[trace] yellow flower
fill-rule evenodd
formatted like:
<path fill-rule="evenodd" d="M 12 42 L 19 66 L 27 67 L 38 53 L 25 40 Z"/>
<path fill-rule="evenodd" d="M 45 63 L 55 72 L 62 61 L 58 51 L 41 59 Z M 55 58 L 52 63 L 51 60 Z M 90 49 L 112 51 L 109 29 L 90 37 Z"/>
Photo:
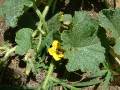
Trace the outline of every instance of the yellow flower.
<path fill-rule="evenodd" d="M 56 40 L 54 40 L 52 44 L 52 47 L 48 49 L 49 54 L 52 56 L 54 56 L 52 57 L 56 60 L 54 61 L 59 61 L 60 60 L 64 57 L 63 50 L 61 48 L 60 43 Z"/>
<path fill-rule="evenodd" d="M 60 43 L 56 40 L 54 40 L 52 44 L 52 48 L 54 48 L 56 50 L 61 48 Z"/>

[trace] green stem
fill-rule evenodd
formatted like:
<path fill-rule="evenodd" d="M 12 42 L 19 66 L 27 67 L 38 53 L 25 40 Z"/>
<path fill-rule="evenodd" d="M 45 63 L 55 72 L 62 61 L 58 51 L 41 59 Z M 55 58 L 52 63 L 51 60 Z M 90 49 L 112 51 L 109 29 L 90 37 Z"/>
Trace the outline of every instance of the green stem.
<path fill-rule="evenodd" d="M 49 6 L 45 6 L 45 7 L 42 14 L 44 18 L 45 18 L 45 17 L 47 14 L 49 10 Z"/>
<path fill-rule="evenodd" d="M 0 47 L 0 50 L 5 50 L 5 51 L 9 49 L 6 47 Z"/>
<path fill-rule="evenodd" d="M 45 18 L 49 10 L 49 8 L 51 5 L 53 0 L 49 0 L 47 7 L 46 5 L 43 11 L 43 13 L 41 13 L 39 9 L 37 7 L 34 0 L 34 4 L 33 7 L 37 14 L 40 20 L 38 24 L 37 28 L 33 34 L 32 36 L 34 37 L 35 35 L 36 37 L 37 31 L 40 31 L 39 34 L 40 32 L 39 37 L 39 41 L 37 47 L 37 53 L 39 51 L 41 44 L 42 39 L 42 35 L 45 35 L 48 31 L 47 23 L 45 22 Z M 44 27 L 46 32 L 45 33 L 42 29 L 42 25 Z"/>
<path fill-rule="evenodd" d="M 71 90 L 71 89 L 76 90 L 81 90 L 77 88 L 66 83 L 54 77 L 49 77 L 50 79 L 51 80 L 59 84 L 60 84 L 65 87 L 69 88 Z"/>
<path fill-rule="evenodd" d="M 38 53 L 41 45 L 42 39 L 42 34 L 40 33 L 39 37 L 39 41 L 37 47 L 37 53 Z"/>
<path fill-rule="evenodd" d="M 9 48 L 5 46 L 6 47 L 0 47 L 0 51 L 1 55 L 5 54 L 9 49 Z"/>
<path fill-rule="evenodd" d="M 36 35 L 37 35 L 38 31 L 39 30 L 35 30 L 32 34 L 33 39 Z"/>
<path fill-rule="evenodd" d="M 42 30 L 42 26 L 43 24 L 41 20 L 40 20 L 38 24 L 37 30 L 39 30 L 41 34 L 45 35 L 46 33 L 46 32 Z"/>
<path fill-rule="evenodd" d="M 15 51 L 16 47 L 12 47 L 14 48 L 9 49 L 5 55 L 4 57 L 4 61 L 8 59 L 8 58 L 11 54 L 12 53 Z"/>
<path fill-rule="evenodd" d="M 53 72 L 54 66 L 52 62 L 49 67 L 49 69 L 46 77 L 43 83 L 42 89 L 45 90 L 46 90 L 47 85 L 49 81 L 49 79 Z"/>
<path fill-rule="evenodd" d="M 38 26 L 39 27 L 43 25 L 43 27 L 45 28 L 46 34 L 48 30 L 47 24 L 45 20 L 45 15 L 43 15 L 37 7 L 34 1 L 33 7 L 38 16 L 40 20 Z M 46 11 L 46 13 L 47 13 L 47 12 Z M 38 29 L 39 31 L 39 28 Z"/>
<path fill-rule="evenodd" d="M 44 28 L 45 28 L 47 34 L 48 30 L 47 23 L 46 24 L 45 18 L 48 12 L 51 5 L 53 1 L 54 0 L 48 0 L 48 5 L 46 6 L 45 7 L 43 11 L 43 13 L 41 13 L 39 9 L 37 7 L 34 0 L 33 3 L 34 1 L 33 7 L 37 14 L 40 20 L 39 24 L 38 25 L 38 30 L 40 25 L 41 27 L 42 25 L 42 23 Z"/>
<path fill-rule="evenodd" d="M 45 16 L 46 16 L 48 12 L 50 7 L 52 4 L 53 0 L 48 0 L 48 5 L 46 6 L 45 7 L 43 11 L 43 16 Z M 46 17 L 44 17 L 44 18 L 45 18 Z"/>

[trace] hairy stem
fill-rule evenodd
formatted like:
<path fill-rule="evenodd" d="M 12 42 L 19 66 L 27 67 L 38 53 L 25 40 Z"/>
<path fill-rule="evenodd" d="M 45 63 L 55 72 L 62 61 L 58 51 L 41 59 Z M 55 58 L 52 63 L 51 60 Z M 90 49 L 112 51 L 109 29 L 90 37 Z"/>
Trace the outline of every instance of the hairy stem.
<path fill-rule="evenodd" d="M 39 37 L 39 41 L 37 47 L 37 51 L 38 53 L 41 45 L 42 39 L 42 34 L 40 33 Z"/>
<path fill-rule="evenodd" d="M 16 47 L 12 47 L 14 48 L 9 49 L 6 53 L 4 57 L 4 61 L 8 59 L 8 58 L 11 54 L 12 53 L 15 51 Z"/>
<path fill-rule="evenodd" d="M 49 67 L 49 69 L 46 77 L 43 83 L 42 89 L 45 90 L 46 90 L 47 85 L 49 81 L 49 79 L 53 72 L 54 66 L 52 62 Z"/>
<path fill-rule="evenodd" d="M 39 39 L 37 47 L 37 51 L 38 53 L 41 45 L 42 37 L 42 35 L 45 35 L 48 31 L 47 22 L 46 24 L 45 18 L 48 12 L 50 7 L 53 0 L 49 0 L 47 7 L 46 5 L 43 11 L 43 13 L 41 13 L 39 9 L 37 7 L 35 3 L 35 1 L 33 7 L 37 14 L 40 20 L 38 24 L 37 28 L 33 34 L 33 38 L 35 35 L 36 33 L 37 35 L 37 30 L 40 31 L 39 34 Z M 45 30 L 42 29 L 42 25 L 43 26 Z"/>
<path fill-rule="evenodd" d="M 35 1 L 33 7 L 40 20 L 38 24 L 38 25 L 37 29 L 40 30 L 42 29 L 38 29 L 43 26 L 45 28 L 46 34 L 48 30 L 47 24 L 45 20 L 45 14 L 43 15 L 39 9 L 37 7 L 35 3 Z M 47 12 L 45 12 L 47 10 L 42 11 L 44 12 L 47 14 Z M 43 31 L 42 30 L 42 32 L 43 32 Z"/>

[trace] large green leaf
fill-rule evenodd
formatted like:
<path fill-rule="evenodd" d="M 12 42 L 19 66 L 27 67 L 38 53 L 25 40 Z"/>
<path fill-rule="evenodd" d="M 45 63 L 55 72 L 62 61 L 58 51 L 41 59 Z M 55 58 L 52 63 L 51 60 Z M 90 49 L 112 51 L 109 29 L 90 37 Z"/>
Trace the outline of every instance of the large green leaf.
<path fill-rule="evenodd" d="M 3 4 L 1 5 L 0 6 L 0 16 L 5 18 L 6 23 L 8 26 L 15 27 L 17 25 L 18 17 L 22 15 L 23 14 L 25 9 L 24 8 L 25 6 L 30 7 L 32 6 L 32 1 L 30 0 L 4 0 Z"/>
<path fill-rule="evenodd" d="M 106 31 L 107 36 L 111 38 L 111 37 L 115 38 L 116 42 L 115 47 L 114 45 L 115 54 L 116 52 L 119 56 L 120 54 L 120 9 L 109 9 L 107 10 L 102 10 L 99 15 L 99 20 L 101 27 L 103 27 Z"/>
<path fill-rule="evenodd" d="M 65 58 L 68 59 L 68 65 L 67 63 L 66 67 L 68 71 L 73 71 L 81 69 L 84 72 L 90 71 L 91 72 L 95 72 L 99 70 L 99 64 L 104 62 L 105 59 L 104 54 L 105 50 L 104 49 L 101 45 L 98 38 L 97 37 L 98 24 L 95 19 L 94 21 L 86 12 L 75 12 L 75 16 L 73 18 L 73 27 L 72 29 L 68 31 L 64 31 L 62 34 L 62 38 L 61 36 L 63 42 L 63 46 L 65 50 Z"/>
<path fill-rule="evenodd" d="M 24 55 L 27 51 L 28 53 L 29 48 L 30 50 L 32 46 L 32 30 L 28 28 L 24 28 L 20 30 L 16 33 L 16 37 L 15 40 L 17 44 L 16 51 L 17 54 Z"/>

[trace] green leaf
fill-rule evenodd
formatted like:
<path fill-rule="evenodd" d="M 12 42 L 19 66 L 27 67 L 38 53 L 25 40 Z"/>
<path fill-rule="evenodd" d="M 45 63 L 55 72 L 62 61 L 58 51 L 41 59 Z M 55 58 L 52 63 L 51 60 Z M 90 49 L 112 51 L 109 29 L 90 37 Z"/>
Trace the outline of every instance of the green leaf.
<path fill-rule="evenodd" d="M 101 43 L 100 43 L 98 38 L 97 37 L 98 24 L 95 19 L 94 21 L 86 12 L 75 12 L 75 15 L 73 19 L 73 27 L 72 29 L 68 31 L 64 31 L 62 34 L 62 38 L 61 36 L 63 42 L 63 46 L 65 51 L 65 58 L 68 59 L 68 63 L 67 63 L 66 67 L 68 71 L 75 71 L 80 69 L 84 72 L 89 72 L 87 71 L 95 72 L 99 70 L 99 64 L 104 62 L 105 58 L 104 53 L 105 53 L 105 49 L 101 46 Z"/>
<path fill-rule="evenodd" d="M 119 56 L 120 54 L 120 29 L 119 31 L 120 27 L 120 9 L 104 9 L 106 10 L 102 10 L 99 15 L 99 20 L 101 27 L 103 27 L 106 31 L 107 36 L 109 37 L 113 37 L 116 41 L 116 43 L 114 47 L 113 47 L 115 51 L 115 54 L 116 52 Z"/>
<path fill-rule="evenodd" d="M 32 1 L 30 0 L 4 0 L 3 4 L 1 5 L 0 6 L 0 16 L 5 18 L 6 23 L 8 26 L 15 27 L 17 25 L 18 17 L 22 15 L 23 14 L 25 10 L 25 6 L 30 7 L 32 6 Z"/>
<path fill-rule="evenodd" d="M 24 28 L 20 30 L 16 33 L 16 37 L 15 40 L 17 44 L 16 51 L 17 54 L 24 55 L 32 46 L 32 29 L 28 28 Z"/>
<path fill-rule="evenodd" d="M 101 70 L 101 71 L 94 73 L 93 72 L 90 76 L 90 78 L 93 78 L 102 77 L 106 75 L 107 72 L 108 74 L 108 70 Z"/>

